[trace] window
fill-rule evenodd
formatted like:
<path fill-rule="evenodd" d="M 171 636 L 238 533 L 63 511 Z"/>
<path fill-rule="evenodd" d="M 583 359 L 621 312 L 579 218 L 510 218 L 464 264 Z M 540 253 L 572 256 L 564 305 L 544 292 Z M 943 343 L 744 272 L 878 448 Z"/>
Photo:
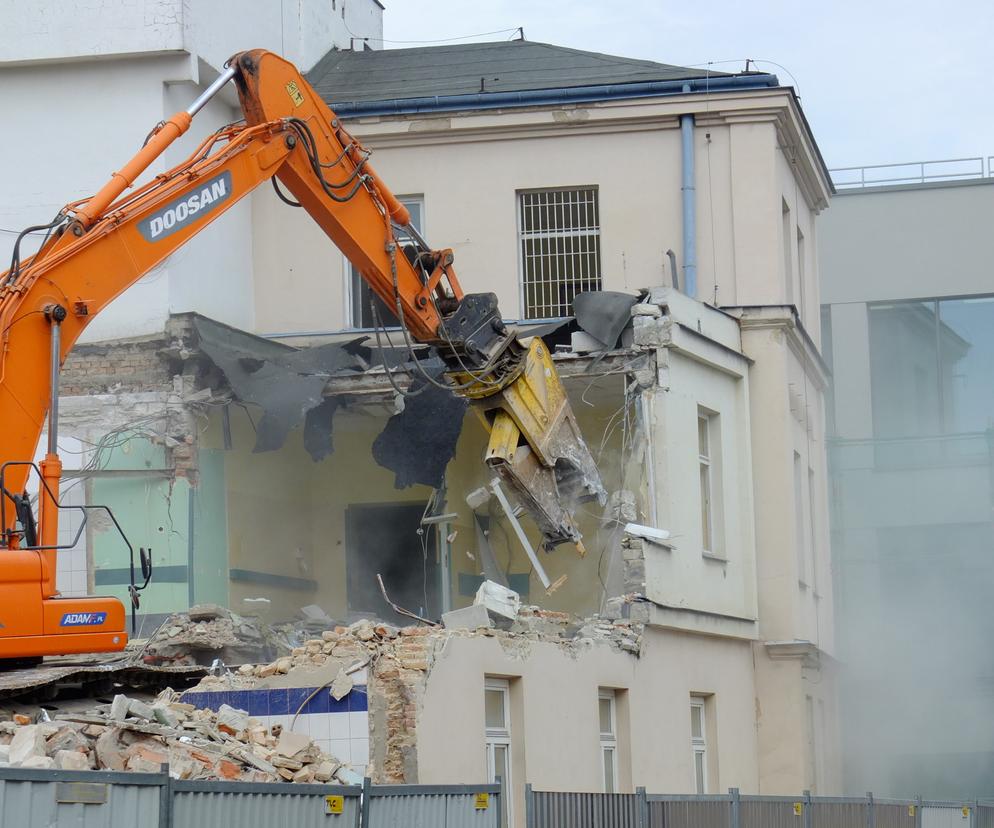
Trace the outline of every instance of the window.
<path fill-rule="evenodd" d="M 691 738 L 696 791 L 697 795 L 707 793 L 708 787 L 707 728 L 705 713 L 706 699 L 702 697 L 692 697 L 690 709 L 691 717 Z"/>
<path fill-rule="evenodd" d="M 790 208 L 785 199 L 782 199 L 782 237 L 784 268 L 784 286 L 788 303 L 794 302 L 793 265 L 791 222 L 791 213 Z"/>
<path fill-rule="evenodd" d="M 557 318 L 571 315 L 573 298 L 577 293 L 601 289 L 599 209 L 597 188 L 532 191 L 518 193 L 518 220 L 522 283 L 522 299 L 525 318 Z"/>
<path fill-rule="evenodd" d="M 354 266 L 350 264 L 350 293 L 352 326 L 361 329 L 374 328 L 375 322 L 370 307 L 370 297 L 372 294 L 381 324 L 386 327 L 399 327 L 395 311 L 374 294 Z M 420 233 L 424 233 L 423 215 L 424 211 L 424 199 L 422 195 L 398 197 L 402 204 L 409 210 L 413 227 Z M 398 244 L 402 246 L 412 240 L 407 236 L 398 232 L 397 237 Z M 397 255 L 402 255 L 399 250 Z"/>
<path fill-rule="evenodd" d="M 721 556 L 720 519 L 721 489 L 720 480 L 720 421 L 717 413 L 698 406 L 698 456 L 700 491 L 702 550 L 705 555 Z"/>
<path fill-rule="evenodd" d="M 994 362 L 994 296 L 977 296 L 957 299 L 880 303 L 868 305 L 872 409 L 874 435 L 879 438 L 920 437 L 985 431 L 994 421 L 994 384 L 990 380 L 990 367 Z"/>
<path fill-rule="evenodd" d="M 801 456 L 796 450 L 793 454 L 794 519 L 795 529 L 795 550 L 799 584 L 807 587 L 808 580 L 806 555 L 807 550 L 804 515 L 803 479 Z"/>
<path fill-rule="evenodd" d="M 805 285 L 805 238 L 799 226 L 796 231 L 797 247 L 797 263 L 798 285 L 798 311 L 803 321 L 806 310 Z"/>
<path fill-rule="evenodd" d="M 617 726 L 616 691 L 609 689 L 600 689 L 598 698 L 599 712 L 600 747 L 601 751 L 604 786 L 604 793 L 617 793 L 618 779 L 618 749 Z"/>
<path fill-rule="evenodd" d="M 817 503 L 816 492 L 815 474 L 812 468 L 808 467 L 807 474 L 808 496 L 808 520 L 811 561 L 810 579 L 812 588 L 817 591 L 818 581 L 818 556 L 817 529 L 815 517 L 817 513 L 816 508 Z"/>
<path fill-rule="evenodd" d="M 511 775 L 510 687 L 507 679 L 487 678 L 485 682 L 485 731 L 486 763 L 489 782 L 493 783 L 500 777 L 505 791 L 512 792 Z M 510 800 L 503 805 L 508 809 L 508 818 L 506 824 L 510 825 Z"/>

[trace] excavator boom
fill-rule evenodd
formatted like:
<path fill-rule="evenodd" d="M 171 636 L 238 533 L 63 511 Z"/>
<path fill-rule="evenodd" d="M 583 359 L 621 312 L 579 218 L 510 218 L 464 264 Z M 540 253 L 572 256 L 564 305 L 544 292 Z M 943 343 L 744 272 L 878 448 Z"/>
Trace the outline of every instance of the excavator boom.
<path fill-rule="evenodd" d="M 502 321 L 494 294 L 464 294 L 455 273 L 451 250 L 433 250 L 410 225 L 410 216 L 369 164 L 369 155 L 291 64 L 273 53 L 257 50 L 234 55 L 223 74 L 190 108 L 159 124 L 136 155 L 94 197 L 68 205 L 45 229 L 50 233 L 37 253 L 20 261 L 17 241 L 11 269 L 0 277 L 0 499 L 1 544 L 27 562 L 21 582 L 0 573 L 0 603 L 24 605 L 23 623 L 0 627 L 0 656 L 86 651 L 84 640 L 64 650 L 71 637 L 65 621 L 76 618 L 68 604 L 83 601 L 114 602 L 88 609 L 94 650 L 124 647 L 120 605 L 112 599 L 61 599 L 55 587 L 60 465 L 56 450 L 58 369 L 89 321 L 119 294 L 262 183 L 275 178 L 290 195 L 282 198 L 303 208 L 346 255 L 379 298 L 397 314 L 406 343 L 420 342 L 435 348 L 447 366 L 446 386 L 473 401 L 491 434 L 485 462 L 514 490 L 541 530 L 546 547 L 581 538 L 572 515 L 575 502 L 603 496 L 600 480 L 549 354 L 541 340 L 520 340 Z M 190 126 L 194 115 L 224 84 L 234 80 L 245 119 L 209 136 L 185 162 L 127 193 L 141 175 Z M 37 532 L 24 494 L 35 448 L 48 415 L 49 451 L 41 465 Z M 398 245 L 399 233 L 415 242 Z M 35 585 L 38 591 L 24 590 L 24 580 Z"/>

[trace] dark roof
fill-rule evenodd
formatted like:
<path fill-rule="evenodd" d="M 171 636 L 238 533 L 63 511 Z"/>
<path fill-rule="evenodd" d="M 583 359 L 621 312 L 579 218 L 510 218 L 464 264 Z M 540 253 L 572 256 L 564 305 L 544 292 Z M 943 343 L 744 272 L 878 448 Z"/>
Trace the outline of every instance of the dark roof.
<path fill-rule="evenodd" d="M 690 68 L 578 50 L 537 42 L 516 40 L 500 42 L 368 51 L 332 50 L 307 75 L 307 79 L 325 100 L 332 104 L 463 95 L 600 86 L 665 81 L 731 77 L 726 73 L 710 71 L 704 68 Z"/>

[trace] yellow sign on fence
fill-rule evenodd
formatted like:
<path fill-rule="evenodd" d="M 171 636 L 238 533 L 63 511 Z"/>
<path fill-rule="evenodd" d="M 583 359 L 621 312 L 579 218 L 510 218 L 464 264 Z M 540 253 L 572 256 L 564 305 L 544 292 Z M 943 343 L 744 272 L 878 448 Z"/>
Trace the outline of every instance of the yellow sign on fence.
<path fill-rule="evenodd" d="M 326 807 L 326 814 L 342 814 L 344 811 L 344 797 L 340 795 L 329 795 L 325 797 Z"/>
<path fill-rule="evenodd" d="M 796 816 L 801 816 L 803 813 L 803 803 L 799 802 L 795 802 L 793 805 L 793 814 Z"/>
<path fill-rule="evenodd" d="M 916 814 L 916 806 L 914 805 L 909 805 L 908 808 L 908 816 L 914 817 Z"/>
<path fill-rule="evenodd" d="M 475 794 L 475 810 L 486 810 L 489 806 L 489 793 L 484 792 Z"/>

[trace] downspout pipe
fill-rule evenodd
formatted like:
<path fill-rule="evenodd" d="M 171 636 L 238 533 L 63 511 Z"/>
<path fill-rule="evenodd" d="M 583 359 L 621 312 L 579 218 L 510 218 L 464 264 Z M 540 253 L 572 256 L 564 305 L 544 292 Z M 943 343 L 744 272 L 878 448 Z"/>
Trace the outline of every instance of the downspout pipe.
<path fill-rule="evenodd" d="M 683 292 L 692 298 L 697 298 L 696 211 L 694 134 L 695 119 L 693 114 L 685 114 L 680 116 L 682 154 L 682 185 L 681 189 L 683 228 L 683 277 L 682 282 Z"/>

